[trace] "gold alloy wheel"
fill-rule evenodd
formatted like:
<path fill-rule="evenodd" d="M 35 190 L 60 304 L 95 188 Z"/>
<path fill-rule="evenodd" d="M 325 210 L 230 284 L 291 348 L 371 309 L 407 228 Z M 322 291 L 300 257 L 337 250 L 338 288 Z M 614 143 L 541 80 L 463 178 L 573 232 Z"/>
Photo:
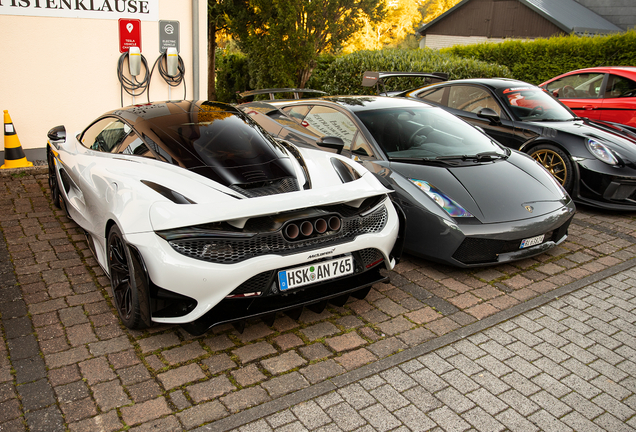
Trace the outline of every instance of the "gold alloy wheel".
<path fill-rule="evenodd" d="M 533 153 L 531 156 L 543 166 L 564 186 L 568 178 L 568 169 L 566 163 L 558 153 L 549 149 L 542 149 Z"/>

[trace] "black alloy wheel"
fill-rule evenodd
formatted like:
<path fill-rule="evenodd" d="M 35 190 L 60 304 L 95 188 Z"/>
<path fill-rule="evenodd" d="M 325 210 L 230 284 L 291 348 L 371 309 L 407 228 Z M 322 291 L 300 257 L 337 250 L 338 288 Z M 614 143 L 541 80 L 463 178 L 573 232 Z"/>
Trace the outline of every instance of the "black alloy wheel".
<path fill-rule="evenodd" d="M 120 230 L 115 224 L 109 231 L 107 244 L 108 260 L 112 293 L 116 309 L 124 325 L 131 329 L 141 329 L 149 327 L 151 323 L 148 293 L 148 283 L 142 264 L 132 256 L 130 251 L 124 240 Z"/>
<path fill-rule="evenodd" d="M 60 199 L 60 195 L 56 172 L 55 165 L 54 157 L 50 148 L 47 148 L 48 174 L 48 180 L 50 191 L 52 201 L 55 207 L 61 208 Z"/>

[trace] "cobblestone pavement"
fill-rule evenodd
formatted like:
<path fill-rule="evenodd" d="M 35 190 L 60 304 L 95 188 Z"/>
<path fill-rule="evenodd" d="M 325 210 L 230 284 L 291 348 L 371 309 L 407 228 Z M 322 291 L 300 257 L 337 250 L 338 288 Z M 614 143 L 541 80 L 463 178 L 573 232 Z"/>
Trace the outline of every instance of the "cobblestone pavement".
<path fill-rule="evenodd" d="M 631 268 L 495 325 L 467 336 L 460 335 L 440 343 L 443 347 L 430 350 L 422 346 L 404 351 L 397 361 L 387 358 L 357 373 L 345 374 L 314 392 L 320 395 L 306 399 L 296 396 L 281 404 L 265 405 L 196 430 L 222 430 L 250 419 L 259 419 L 237 428 L 232 432 L 304 431 L 336 432 L 347 431 L 505 431 L 634 431 L 636 427 L 636 270 Z"/>
<path fill-rule="evenodd" d="M 280 314 L 271 327 L 254 320 L 240 334 L 231 326 L 220 326 L 202 337 L 193 337 L 178 327 L 159 326 L 145 332 L 128 331 L 119 321 L 108 296 L 109 281 L 91 255 L 80 229 L 51 204 L 44 167 L 21 171 L 7 169 L 0 176 L 0 308 L 4 355 L 0 356 L 0 430 L 60 431 L 171 430 L 228 430 L 260 417 L 278 430 L 314 429 L 325 425 L 325 430 L 390 430 L 411 425 L 408 415 L 423 419 L 422 425 L 447 428 L 487 424 L 515 429 L 516 421 L 528 420 L 544 427 L 553 419 L 581 431 L 586 426 L 609 427 L 613 417 L 623 427 L 629 426 L 634 403 L 633 342 L 635 317 L 631 319 L 630 290 L 618 291 L 630 280 L 627 270 L 636 263 L 636 214 L 615 214 L 579 209 L 566 242 L 544 255 L 508 265 L 462 271 L 406 256 L 391 274 L 391 284 L 376 285 L 364 300 L 349 301 L 344 307 L 330 306 L 320 314 L 305 310 L 297 321 Z M 544 306 L 553 316 L 539 308 L 524 318 L 503 321 L 560 293 L 585 286 L 568 302 Z M 385 403 L 360 406 L 351 395 L 359 391 Z M 487 325 L 495 327 L 479 336 L 473 335 L 458 343 L 454 339 Z M 575 312 L 587 297 L 597 297 L 591 311 Z M 585 314 L 592 317 L 574 329 L 567 325 Z M 544 327 L 541 331 L 519 324 L 530 320 Z M 337 416 L 352 423 L 321 423 Z M 456 342 L 433 354 L 422 351 Z M 600 279 L 612 276 L 609 288 Z M 586 408 L 571 407 L 570 398 Z M 376 376 L 368 375 L 378 368 L 386 368 Z M 505 409 L 499 412 L 483 400 Z M 600 334 L 608 335 L 606 348 Z M 320 394 L 315 401 L 300 403 Z M 378 413 L 391 413 L 385 420 Z"/>

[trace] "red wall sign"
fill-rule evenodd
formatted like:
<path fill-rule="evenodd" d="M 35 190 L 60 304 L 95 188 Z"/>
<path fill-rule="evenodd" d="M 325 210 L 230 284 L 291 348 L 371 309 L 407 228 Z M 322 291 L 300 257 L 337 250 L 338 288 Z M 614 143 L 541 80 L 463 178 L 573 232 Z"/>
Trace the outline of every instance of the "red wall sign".
<path fill-rule="evenodd" d="M 141 52 L 141 21 L 138 19 L 122 19 L 124 18 L 118 20 L 120 49 L 120 53 L 128 52 L 129 48 L 133 46 L 138 46 Z"/>

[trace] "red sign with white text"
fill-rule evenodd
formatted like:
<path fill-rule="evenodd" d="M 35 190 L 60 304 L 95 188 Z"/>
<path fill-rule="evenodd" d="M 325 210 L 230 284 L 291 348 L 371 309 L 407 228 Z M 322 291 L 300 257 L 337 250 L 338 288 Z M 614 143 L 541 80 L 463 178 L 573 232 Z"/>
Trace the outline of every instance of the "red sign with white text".
<path fill-rule="evenodd" d="M 138 19 L 122 19 L 124 18 L 118 20 L 120 48 L 120 53 L 128 52 L 129 48 L 133 46 L 139 47 L 141 52 L 141 21 Z"/>

